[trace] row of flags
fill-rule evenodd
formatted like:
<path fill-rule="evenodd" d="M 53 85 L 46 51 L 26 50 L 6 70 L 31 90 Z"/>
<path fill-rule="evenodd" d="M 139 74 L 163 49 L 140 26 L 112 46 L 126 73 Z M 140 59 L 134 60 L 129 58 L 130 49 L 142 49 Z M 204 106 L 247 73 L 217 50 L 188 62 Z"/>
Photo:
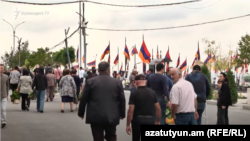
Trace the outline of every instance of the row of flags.
<path fill-rule="evenodd" d="M 143 72 L 146 72 L 146 64 L 149 64 L 151 61 L 151 56 L 153 60 L 153 54 L 152 57 L 150 53 L 148 50 L 144 40 L 143 41 L 139 53 L 138 52 L 136 46 L 132 47 L 131 53 L 128 52 L 130 51 L 125 43 L 124 53 L 123 53 L 126 59 L 125 64 L 125 71 L 128 70 L 129 70 L 129 62 L 127 65 L 127 60 L 131 61 L 130 60 L 130 54 L 133 56 L 138 54 L 143 63 Z M 189 68 L 187 65 L 187 59 L 185 59 L 183 63 L 180 65 L 180 53 L 177 60 L 176 68 L 177 67 L 179 67 L 184 74 L 184 76 L 189 73 Z M 241 66 L 237 66 L 236 65 L 235 70 L 237 73 L 242 73 L 245 69 L 245 72 L 248 72 L 248 66 L 245 59 L 245 64 L 240 67 Z M 209 64 L 207 63 L 212 63 L 216 61 L 216 56 L 209 53 L 207 57 L 204 62 L 205 65 Z M 110 44 L 109 44 L 103 53 L 100 60 L 103 60 L 106 55 L 109 55 L 108 60 L 109 64 L 110 62 Z M 198 48 L 193 61 L 192 66 L 194 66 L 196 60 L 200 60 L 200 56 L 199 41 L 198 44 Z M 117 65 L 119 62 L 119 53 L 118 53 L 114 61 L 114 65 Z M 168 46 L 168 50 L 165 56 L 165 58 L 172 60 L 171 59 L 169 49 L 169 47 Z M 231 63 L 234 59 L 238 59 L 238 51 L 236 51 L 236 54 L 231 57 Z M 95 67 L 96 63 L 96 59 L 95 61 L 90 62 L 86 65 L 90 66 Z M 76 57 L 76 62 L 78 62 L 79 54 L 79 48 L 78 48 Z M 157 48 L 156 58 L 158 59 L 160 58 L 158 49 L 158 45 Z M 166 67 L 166 71 L 167 71 L 169 67 L 169 63 L 167 63 Z M 213 67 L 214 72 L 217 73 L 218 71 Z M 122 70 L 122 63 L 120 70 L 120 73 Z M 84 55 L 82 58 L 82 59 L 84 63 Z M 228 66 L 228 68 L 227 71 L 229 68 Z M 241 71 L 240 69 L 241 67 Z"/>

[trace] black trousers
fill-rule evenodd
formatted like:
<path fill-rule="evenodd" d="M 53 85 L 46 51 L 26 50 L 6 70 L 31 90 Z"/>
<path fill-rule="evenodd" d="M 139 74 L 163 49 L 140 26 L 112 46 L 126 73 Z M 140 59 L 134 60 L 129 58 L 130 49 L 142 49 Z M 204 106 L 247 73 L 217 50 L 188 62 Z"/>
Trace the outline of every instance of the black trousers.
<path fill-rule="evenodd" d="M 217 125 L 229 125 L 228 110 L 229 106 L 225 106 L 227 107 L 224 109 L 222 109 L 222 106 L 217 106 L 218 109 L 217 114 Z"/>
<path fill-rule="evenodd" d="M 154 119 L 154 117 L 150 118 L 146 118 L 140 117 L 141 118 L 136 118 L 132 120 L 132 141 L 140 141 L 141 135 L 141 125 L 153 125 L 155 124 Z"/>
<path fill-rule="evenodd" d="M 108 141 L 117 141 L 116 130 L 116 126 L 118 125 L 109 125 L 95 124 L 91 124 L 91 128 L 93 137 L 94 140 L 92 141 L 104 141 L 105 138 Z M 105 136 L 104 134 L 105 131 Z"/>
<path fill-rule="evenodd" d="M 18 85 L 19 84 L 9 84 L 11 85 L 12 93 L 17 89 Z"/>
<path fill-rule="evenodd" d="M 26 104 L 29 108 L 30 106 L 30 99 L 28 98 L 28 94 L 26 94 L 20 93 L 22 99 L 21 106 L 22 110 L 26 110 Z"/>

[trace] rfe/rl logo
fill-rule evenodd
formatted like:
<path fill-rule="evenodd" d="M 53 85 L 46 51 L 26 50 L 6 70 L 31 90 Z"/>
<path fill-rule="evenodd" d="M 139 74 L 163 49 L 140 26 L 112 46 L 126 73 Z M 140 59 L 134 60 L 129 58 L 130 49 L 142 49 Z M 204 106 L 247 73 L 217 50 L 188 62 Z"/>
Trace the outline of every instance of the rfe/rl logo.
<path fill-rule="evenodd" d="M 19 14 L 21 12 L 17 10 L 17 7 L 15 12 L 14 10 L 15 16 L 15 18 L 16 20 Z"/>

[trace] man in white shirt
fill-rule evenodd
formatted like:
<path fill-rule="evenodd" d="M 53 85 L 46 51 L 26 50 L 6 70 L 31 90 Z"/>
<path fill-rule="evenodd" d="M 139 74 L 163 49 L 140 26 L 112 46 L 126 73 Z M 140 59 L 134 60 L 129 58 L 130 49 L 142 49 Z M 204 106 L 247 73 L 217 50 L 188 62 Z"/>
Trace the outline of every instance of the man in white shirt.
<path fill-rule="evenodd" d="M 195 92 L 194 91 L 193 85 L 189 82 L 182 78 L 182 73 L 180 69 L 178 68 L 173 68 L 170 70 L 170 74 L 173 81 L 174 85 L 171 90 L 170 94 L 170 98 L 171 108 L 172 114 L 175 121 L 175 125 L 197 125 L 196 119 L 198 119 L 197 106 L 197 96 Z"/>
<path fill-rule="evenodd" d="M 85 72 L 82 67 L 80 67 L 79 76 L 81 80 L 81 83 L 85 82 L 84 81 L 84 74 Z"/>

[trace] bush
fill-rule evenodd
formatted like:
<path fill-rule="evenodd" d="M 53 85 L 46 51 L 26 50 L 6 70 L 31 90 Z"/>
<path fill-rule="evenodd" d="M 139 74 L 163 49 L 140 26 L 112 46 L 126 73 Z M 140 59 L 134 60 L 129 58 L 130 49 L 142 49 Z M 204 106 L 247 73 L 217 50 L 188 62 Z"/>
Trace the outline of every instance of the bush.
<path fill-rule="evenodd" d="M 15 92 L 17 91 L 15 90 L 10 97 L 11 98 L 11 102 L 15 103 L 13 102 L 16 100 L 20 100 L 20 96 L 19 92 Z"/>
<path fill-rule="evenodd" d="M 244 79 L 245 82 L 250 82 L 250 76 L 248 75 L 249 76 L 245 76 Z"/>
<path fill-rule="evenodd" d="M 228 72 L 227 71 L 227 76 L 229 80 L 229 84 L 231 95 L 232 100 L 232 104 L 236 104 L 238 99 L 238 94 L 236 85 L 234 77 L 232 72 L 230 68 Z"/>
<path fill-rule="evenodd" d="M 213 92 L 211 82 L 211 76 L 207 66 L 205 65 L 204 64 L 201 68 L 201 73 L 205 75 L 208 79 L 210 86 L 210 92 L 208 97 L 207 100 L 211 100 L 213 97 Z"/>

